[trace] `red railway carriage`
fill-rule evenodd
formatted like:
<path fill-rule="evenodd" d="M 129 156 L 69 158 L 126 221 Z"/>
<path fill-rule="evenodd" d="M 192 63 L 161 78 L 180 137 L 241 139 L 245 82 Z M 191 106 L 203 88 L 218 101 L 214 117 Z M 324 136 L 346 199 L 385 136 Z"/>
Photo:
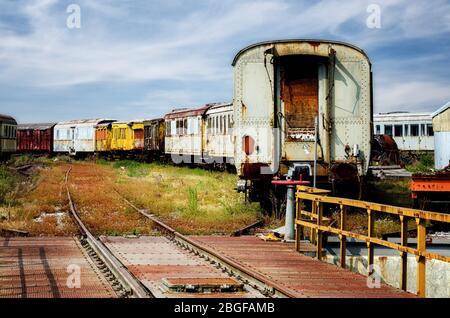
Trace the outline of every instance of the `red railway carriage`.
<path fill-rule="evenodd" d="M 53 129 L 56 123 L 44 123 L 40 124 L 22 124 L 18 125 L 17 136 L 17 152 L 22 152 L 51 153 L 53 150 Z"/>

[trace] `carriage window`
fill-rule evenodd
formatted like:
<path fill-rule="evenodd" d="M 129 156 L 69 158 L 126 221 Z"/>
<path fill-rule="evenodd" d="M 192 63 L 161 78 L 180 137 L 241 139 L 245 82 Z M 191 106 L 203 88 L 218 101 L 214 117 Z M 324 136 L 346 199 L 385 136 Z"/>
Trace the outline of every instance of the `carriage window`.
<path fill-rule="evenodd" d="M 380 125 L 376 125 L 376 134 L 380 135 L 379 134 L 381 133 L 381 129 Z"/>
<path fill-rule="evenodd" d="M 184 119 L 183 128 L 183 134 L 187 134 L 187 131 L 188 123 L 187 119 Z"/>
<path fill-rule="evenodd" d="M 223 128 L 224 126 L 223 130 L 223 134 L 226 134 L 227 129 L 227 125 L 226 116 L 222 116 L 223 120 Z"/>
<path fill-rule="evenodd" d="M 410 127 L 411 132 L 410 130 L 411 136 L 417 137 L 418 135 L 419 137 L 419 125 L 417 124 L 412 124 Z"/>
<path fill-rule="evenodd" d="M 228 115 L 228 128 L 232 128 L 232 122 L 231 115 Z"/>
<path fill-rule="evenodd" d="M 404 135 L 407 136 L 409 135 L 409 130 L 408 132 L 409 125 L 405 125 L 404 128 L 404 133 L 405 131 Z"/>
<path fill-rule="evenodd" d="M 403 125 L 395 125 L 394 128 L 394 133 L 395 137 L 402 137 L 403 135 Z"/>
<path fill-rule="evenodd" d="M 393 136 L 393 132 L 392 129 L 393 129 L 392 125 L 385 125 L 385 132 L 384 132 L 386 135 Z"/>
<path fill-rule="evenodd" d="M 425 131 L 425 124 L 421 124 L 421 136 L 426 136 Z"/>
<path fill-rule="evenodd" d="M 171 134 L 171 121 L 167 121 L 166 124 L 166 136 L 170 136 Z"/>
<path fill-rule="evenodd" d="M 223 121 L 224 129 L 223 134 L 226 134 L 227 132 L 227 117 L 225 114 L 223 117 Z"/>
<path fill-rule="evenodd" d="M 193 119 L 194 127 L 194 134 L 199 134 L 199 132 L 201 125 L 201 119 L 199 118 L 195 119 Z"/>
<path fill-rule="evenodd" d="M 430 136 L 434 136 L 434 133 L 432 124 L 427 124 L 427 135 Z"/>

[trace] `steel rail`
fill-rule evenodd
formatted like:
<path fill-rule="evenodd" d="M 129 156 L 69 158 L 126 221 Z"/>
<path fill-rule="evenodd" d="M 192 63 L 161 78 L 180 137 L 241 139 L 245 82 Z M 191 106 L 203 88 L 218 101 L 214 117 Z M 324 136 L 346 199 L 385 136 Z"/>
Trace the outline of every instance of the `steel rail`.
<path fill-rule="evenodd" d="M 69 202 L 70 212 L 75 222 L 88 243 L 95 252 L 122 285 L 127 293 L 133 297 L 140 298 L 149 298 L 153 296 L 127 269 L 112 253 L 103 243 L 95 238 L 84 224 L 78 215 L 76 207 L 71 195 L 68 183 L 69 174 L 73 167 L 70 167 L 66 173 L 65 178 L 65 185 Z"/>
<path fill-rule="evenodd" d="M 280 284 L 272 280 L 257 272 L 253 271 L 225 255 L 219 253 L 211 248 L 184 235 L 159 220 L 152 215 L 148 214 L 145 210 L 139 208 L 122 195 L 116 188 L 113 188 L 116 193 L 132 208 L 153 222 L 165 232 L 169 234 L 172 240 L 177 244 L 189 250 L 200 257 L 204 258 L 212 263 L 216 263 L 219 268 L 221 268 L 230 275 L 260 291 L 263 295 L 267 296 L 285 298 L 295 298 L 299 296 Z"/>

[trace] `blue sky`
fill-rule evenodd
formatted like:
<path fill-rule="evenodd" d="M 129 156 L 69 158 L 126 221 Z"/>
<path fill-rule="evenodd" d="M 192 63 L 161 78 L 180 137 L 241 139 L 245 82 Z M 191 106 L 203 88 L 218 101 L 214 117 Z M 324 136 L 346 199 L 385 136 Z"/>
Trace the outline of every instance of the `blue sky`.
<path fill-rule="evenodd" d="M 250 44 L 265 40 L 291 38 L 320 38 L 347 41 L 364 49 L 372 59 L 374 75 L 375 112 L 399 110 L 418 111 L 434 111 L 450 99 L 450 1 L 394 0 L 378 1 L 350 0 L 346 1 L 250 0 L 170 0 L 162 1 L 140 0 L 75 0 L 67 1 L 45 0 L 1 0 L 0 8 L 0 113 L 12 114 L 21 122 L 56 121 L 81 118 L 102 117 L 121 119 L 152 118 L 176 108 L 232 99 L 232 59 L 240 49 Z M 67 7 L 72 2 L 81 7 L 81 29 L 70 29 L 66 27 Z M 366 24 L 368 16 L 367 7 L 374 2 L 381 7 L 381 29 L 369 29 Z"/>

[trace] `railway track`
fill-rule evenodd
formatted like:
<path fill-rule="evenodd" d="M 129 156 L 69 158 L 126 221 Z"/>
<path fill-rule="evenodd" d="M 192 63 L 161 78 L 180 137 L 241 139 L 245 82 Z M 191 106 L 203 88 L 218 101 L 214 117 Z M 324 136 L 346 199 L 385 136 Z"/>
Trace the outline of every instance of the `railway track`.
<path fill-rule="evenodd" d="M 102 273 L 104 274 L 120 297 L 129 297 L 146 298 L 151 297 L 151 293 L 143 286 L 109 250 L 103 243 L 95 238 L 81 220 L 77 211 L 76 206 L 71 195 L 68 182 L 70 172 L 72 168 L 69 168 L 66 173 L 65 178 L 65 186 L 69 202 L 70 213 L 74 221 L 79 228 L 83 236 L 81 243 Z"/>
<path fill-rule="evenodd" d="M 220 282 L 219 290 L 226 290 L 231 285 L 242 285 L 238 289 L 249 293 L 234 294 L 235 296 L 272 298 L 273 297 L 295 297 L 290 291 L 259 273 L 248 268 L 196 241 L 178 232 L 143 209 L 138 208 L 135 204 L 126 198 L 115 188 L 115 192 L 126 204 L 146 218 L 150 219 L 162 235 L 166 239 L 177 249 L 181 249 L 200 262 L 214 269 L 215 273 L 221 273 L 222 277 L 214 278 L 197 278 L 193 277 L 181 279 L 190 282 L 188 285 L 193 285 L 192 281 L 203 281 L 208 285 L 215 280 Z M 83 235 L 83 244 L 102 272 L 108 276 L 120 297 L 133 297 L 142 298 L 163 296 L 160 292 L 155 292 L 146 287 L 120 260 L 121 257 L 112 252 L 113 249 L 107 247 L 108 238 L 100 240 L 91 234 L 89 230 L 80 218 L 76 205 L 70 193 L 69 182 L 70 169 L 66 172 L 65 183 L 71 215 Z M 204 297 L 204 294 L 198 293 L 188 295 L 190 297 Z M 210 285 L 207 290 L 215 289 Z M 180 297 L 187 296 L 181 293 Z M 180 281 L 179 277 L 175 280 Z"/>
<path fill-rule="evenodd" d="M 273 281 L 270 280 L 257 272 L 245 267 L 226 256 L 220 254 L 208 247 L 178 232 L 169 226 L 165 224 L 152 215 L 146 212 L 146 210 L 139 208 L 122 195 L 117 189 L 113 190 L 132 208 L 143 216 L 152 220 L 163 233 L 175 244 L 203 259 L 244 284 L 252 287 L 266 297 L 294 298 L 295 296 L 289 290 Z"/>

